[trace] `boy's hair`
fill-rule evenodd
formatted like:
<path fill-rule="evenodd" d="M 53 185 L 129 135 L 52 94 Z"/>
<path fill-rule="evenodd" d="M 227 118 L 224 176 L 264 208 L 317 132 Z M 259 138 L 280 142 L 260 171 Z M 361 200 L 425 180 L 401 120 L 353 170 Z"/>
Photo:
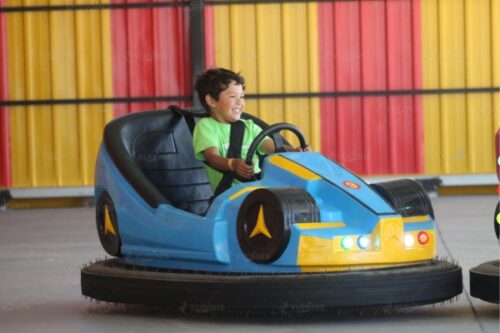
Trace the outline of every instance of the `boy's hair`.
<path fill-rule="evenodd" d="M 227 89 L 230 83 L 234 81 L 238 85 L 242 85 L 245 90 L 245 81 L 244 77 L 239 74 L 227 69 L 221 68 L 214 68 L 208 70 L 199 76 L 198 77 L 195 84 L 195 88 L 198 94 L 199 99 L 201 103 L 206 110 L 210 112 L 210 109 L 205 99 L 207 95 L 210 95 L 214 100 L 219 101 L 219 93 Z"/>

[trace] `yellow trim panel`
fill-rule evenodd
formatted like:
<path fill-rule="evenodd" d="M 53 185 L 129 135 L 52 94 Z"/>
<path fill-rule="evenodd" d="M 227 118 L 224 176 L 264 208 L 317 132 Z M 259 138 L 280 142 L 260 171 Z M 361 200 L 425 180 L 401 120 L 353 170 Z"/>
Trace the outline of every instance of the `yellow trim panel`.
<path fill-rule="evenodd" d="M 321 177 L 307 169 L 283 157 L 279 155 L 274 155 L 269 158 L 269 162 L 274 165 L 299 177 L 306 180 L 317 180 L 321 179 Z"/>
<path fill-rule="evenodd" d="M 299 229 L 304 230 L 316 229 L 331 228 L 340 228 L 345 227 L 345 223 L 343 222 L 302 222 L 298 223 L 293 224 L 299 228 Z"/>
<path fill-rule="evenodd" d="M 427 222 L 429 221 L 429 217 L 426 215 L 420 215 L 422 216 L 418 216 L 404 217 L 403 220 L 404 223 L 416 223 Z"/>
<path fill-rule="evenodd" d="M 421 0 L 422 26 L 422 77 L 423 89 L 444 89 L 486 87 L 498 87 L 500 74 L 499 67 L 500 60 L 499 51 L 499 0 Z M 494 173 L 494 136 L 500 124 L 500 93 L 491 93 L 425 95 L 423 99 L 423 110 L 424 130 L 423 134 L 425 173 L 432 174 Z"/>
<path fill-rule="evenodd" d="M 381 219 L 370 235 L 348 235 L 335 236 L 331 239 L 305 235 L 300 235 L 297 263 L 303 271 L 328 270 L 339 270 L 343 267 L 352 267 L 352 263 L 357 263 L 356 267 L 363 266 L 370 268 L 378 266 L 418 262 L 434 258 L 436 254 L 435 237 L 433 230 L 425 230 L 429 240 L 424 244 L 418 243 L 418 235 L 422 230 L 404 232 L 404 219 L 400 217 Z M 357 239 L 361 236 L 365 236 L 369 241 L 367 249 L 361 249 L 357 243 Z M 347 250 L 343 243 L 343 238 L 351 238 L 351 247 Z M 406 238 L 414 241 L 408 242 Z"/>
<path fill-rule="evenodd" d="M 242 195 L 246 193 L 257 189 L 261 188 L 263 187 L 257 186 L 250 186 L 244 188 L 230 196 L 229 198 L 231 201 L 236 199 Z"/>

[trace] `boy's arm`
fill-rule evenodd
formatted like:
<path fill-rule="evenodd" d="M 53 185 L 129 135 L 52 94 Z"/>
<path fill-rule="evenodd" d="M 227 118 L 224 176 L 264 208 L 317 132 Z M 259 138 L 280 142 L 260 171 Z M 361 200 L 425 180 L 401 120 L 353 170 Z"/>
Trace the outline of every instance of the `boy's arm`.
<path fill-rule="evenodd" d="M 220 155 L 218 149 L 214 147 L 210 147 L 203 151 L 203 154 L 207 163 L 214 168 L 221 171 L 233 171 L 239 176 L 245 178 L 251 178 L 254 173 L 253 166 L 246 164 L 244 160 L 240 159 L 232 158 L 225 158 Z"/>

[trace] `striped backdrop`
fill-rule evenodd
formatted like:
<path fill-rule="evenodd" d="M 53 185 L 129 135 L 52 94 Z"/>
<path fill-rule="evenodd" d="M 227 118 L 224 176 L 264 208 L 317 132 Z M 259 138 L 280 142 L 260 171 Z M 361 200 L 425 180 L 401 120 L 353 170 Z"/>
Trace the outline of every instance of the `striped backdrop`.
<path fill-rule="evenodd" d="M 222 5 L 208 0 L 204 9 L 205 67 L 222 66 L 241 72 L 247 79 L 247 110 L 270 123 L 286 121 L 302 128 L 313 148 L 338 161 L 353 171 L 366 175 L 407 174 L 456 174 L 493 173 L 495 169 L 494 134 L 500 125 L 500 0 L 362 0 L 348 1 Z M 0 187 L 79 186 L 92 185 L 95 160 L 104 125 L 114 117 L 131 112 L 161 108 L 170 104 L 189 105 L 192 87 L 189 5 L 110 9 L 96 5 L 179 2 L 183 1 L 69 0 L 0 0 L 3 9 L 18 6 L 74 6 L 66 10 L 0 11 L 0 98 L 4 103 L 0 104 Z M 83 4 L 91 5 L 85 9 L 76 7 Z"/>

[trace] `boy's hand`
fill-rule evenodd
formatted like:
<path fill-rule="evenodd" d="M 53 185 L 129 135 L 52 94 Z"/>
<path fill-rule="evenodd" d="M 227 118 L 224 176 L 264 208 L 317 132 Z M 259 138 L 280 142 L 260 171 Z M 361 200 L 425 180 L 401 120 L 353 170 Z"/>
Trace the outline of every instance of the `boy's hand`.
<path fill-rule="evenodd" d="M 253 165 L 247 165 L 244 160 L 235 158 L 225 158 L 219 155 L 218 149 L 214 147 L 210 147 L 203 151 L 204 156 L 208 164 L 212 167 L 223 172 L 226 171 L 230 171 L 235 172 L 238 176 L 246 179 L 250 179 L 254 174 Z"/>
<path fill-rule="evenodd" d="M 244 160 L 234 158 L 236 159 L 232 159 L 231 163 L 232 165 L 233 171 L 240 177 L 247 179 L 251 178 L 254 174 L 254 170 L 253 165 L 247 165 Z"/>
<path fill-rule="evenodd" d="M 301 151 L 307 152 L 311 152 L 312 150 L 310 146 L 311 145 L 307 145 L 303 150 L 301 147 L 292 148 L 294 147 L 285 146 L 285 150 L 289 152 L 303 152 Z"/>

